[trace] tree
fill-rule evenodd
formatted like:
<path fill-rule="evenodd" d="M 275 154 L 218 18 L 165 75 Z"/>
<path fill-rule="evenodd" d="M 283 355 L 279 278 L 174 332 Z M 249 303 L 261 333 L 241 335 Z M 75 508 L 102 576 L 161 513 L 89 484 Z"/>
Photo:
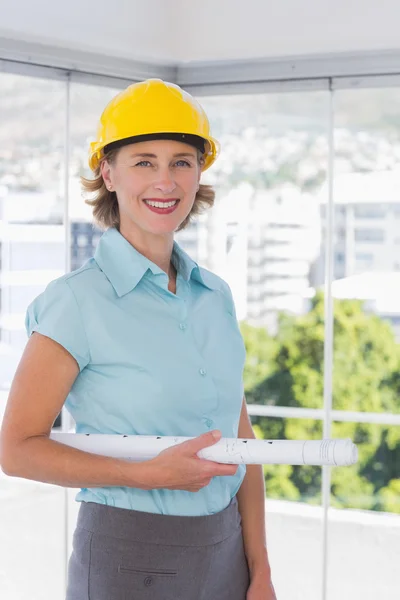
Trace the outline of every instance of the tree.
<path fill-rule="evenodd" d="M 242 327 L 246 347 L 250 349 L 245 370 L 245 390 L 248 403 L 311 408 L 321 408 L 323 404 L 324 366 L 324 299 L 322 293 L 318 293 L 313 300 L 309 312 L 303 316 L 280 315 L 278 333 L 270 337 L 263 328 Z M 378 412 L 400 412 L 400 347 L 397 343 L 390 325 L 375 315 L 365 313 L 361 301 L 342 300 L 334 302 L 334 340 L 333 407 L 339 410 Z M 400 428 L 364 423 L 347 423 L 335 422 L 332 427 L 332 437 L 344 438 L 349 437 L 359 446 L 359 464 L 349 467 L 336 467 L 332 469 L 332 505 L 336 506 L 400 512 L 400 500 L 396 494 L 399 484 L 400 444 Z M 320 501 L 321 468 L 308 466 L 283 468 L 264 466 L 266 489 L 268 497 L 302 498 L 308 502 Z M 253 421 L 265 439 L 320 439 L 322 435 L 322 422 L 309 419 L 274 419 L 259 417 Z"/>

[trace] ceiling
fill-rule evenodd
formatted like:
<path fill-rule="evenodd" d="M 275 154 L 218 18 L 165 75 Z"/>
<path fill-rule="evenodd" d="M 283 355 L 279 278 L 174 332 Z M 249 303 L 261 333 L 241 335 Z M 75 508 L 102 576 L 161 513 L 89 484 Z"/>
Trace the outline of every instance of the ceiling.
<path fill-rule="evenodd" d="M 18 44 L 33 43 L 52 48 L 52 54 L 66 50 L 83 53 L 93 53 L 124 59 L 169 64 L 186 63 L 192 61 L 217 61 L 312 55 L 343 52 L 393 50 L 400 48 L 398 26 L 400 14 L 400 2 L 396 0 L 276 0 L 206 0 L 199 2 L 185 0 L 70 0 L 64 3 L 53 0 L 0 0 L 0 57 L 9 57 L 10 47 L 18 50 Z"/>

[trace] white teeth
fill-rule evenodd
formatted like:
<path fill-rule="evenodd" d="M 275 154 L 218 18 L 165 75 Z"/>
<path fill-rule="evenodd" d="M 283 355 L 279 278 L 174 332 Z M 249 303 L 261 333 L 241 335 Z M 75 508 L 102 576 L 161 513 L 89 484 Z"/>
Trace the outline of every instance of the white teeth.
<path fill-rule="evenodd" d="M 176 200 L 169 202 L 163 202 L 151 201 L 145 200 L 145 203 L 150 206 L 160 208 L 169 208 L 174 206 L 177 204 L 178 200 Z"/>

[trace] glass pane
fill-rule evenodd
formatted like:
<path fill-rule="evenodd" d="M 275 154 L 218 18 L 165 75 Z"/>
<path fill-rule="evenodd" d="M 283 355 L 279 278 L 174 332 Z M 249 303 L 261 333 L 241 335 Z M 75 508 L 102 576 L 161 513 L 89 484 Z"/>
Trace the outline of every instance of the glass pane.
<path fill-rule="evenodd" d="M 93 224 L 92 217 L 92 208 L 86 204 L 82 196 L 80 179 L 81 175 L 91 179 L 93 175 L 88 166 L 88 151 L 90 142 L 95 140 L 98 121 L 106 105 L 120 90 L 112 88 L 75 83 L 70 85 L 70 193 L 69 212 L 71 231 L 71 270 L 77 269 L 93 256 L 95 250 L 102 231 Z"/>
<path fill-rule="evenodd" d="M 263 465 L 266 484 L 266 497 L 271 499 L 302 502 L 316 506 L 321 504 L 321 467 L 315 466 Z M 317 440 L 322 439 L 322 422 L 309 419 L 296 419 L 252 416 L 251 419 L 254 431 L 259 439 L 272 440 Z"/>
<path fill-rule="evenodd" d="M 234 296 L 239 320 L 243 321 L 247 338 L 254 341 L 247 364 L 249 401 L 281 405 L 322 407 L 323 303 L 315 291 L 324 280 L 323 244 L 320 209 L 322 187 L 326 179 L 328 147 L 327 139 L 329 95 L 325 92 L 310 92 L 213 97 L 199 98 L 210 118 L 213 134 L 221 143 L 221 155 L 211 169 L 204 174 L 204 183 L 213 184 L 217 193 L 216 205 L 190 228 L 176 237 L 200 263 L 222 276 L 230 285 Z M 302 362 L 310 371 L 306 374 L 301 373 Z"/>
<path fill-rule="evenodd" d="M 0 335 L 0 420 L 2 420 L 9 388 L 22 352 L 27 340 L 24 323 L 26 309 L 31 300 L 44 290 L 48 282 L 65 272 L 64 214 L 64 158 L 66 87 L 64 83 L 8 74 L 0 74 Z M 0 471 L 0 597 L 10 600 L 22 600 L 28 598 L 39 600 L 60 600 L 64 597 L 65 571 L 65 493 L 62 488 L 6 476 Z"/>
<path fill-rule="evenodd" d="M 396 88 L 383 89 L 345 90 L 335 92 L 335 170 L 334 189 L 335 211 L 335 279 L 332 290 L 336 301 L 335 311 L 334 404 L 335 409 L 374 412 L 400 412 L 399 378 L 400 356 L 400 197 L 399 193 L 400 173 L 400 121 L 398 115 L 400 90 Z"/>
<path fill-rule="evenodd" d="M 357 444 L 359 451 L 359 463 L 350 467 L 337 467 L 332 469 L 331 508 L 329 512 L 329 545 L 328 600 L 352 600 L 356 598 L 384 598 L 388 600 L 397 600 L 399 591 L 400 579 L 398 571 L 400 537 L 400 427 L 360 423 L 333 423 L 333 437 L 349 437 Z"/>
<path fill-rule="evenodd" d="M 322 525 L 321 490 L 321 467 L 280 465 L 264 465 L 266 500 L 267 541 L 270 557 L 274 583 L 278 598 L 283 600 L 320 599 L 322 582 Z M 322 424 L 317 421 L 298 419 L 284 419 L 252 416 L 251 420 L 256 436 L 260 439 L 322 439 Z"/>

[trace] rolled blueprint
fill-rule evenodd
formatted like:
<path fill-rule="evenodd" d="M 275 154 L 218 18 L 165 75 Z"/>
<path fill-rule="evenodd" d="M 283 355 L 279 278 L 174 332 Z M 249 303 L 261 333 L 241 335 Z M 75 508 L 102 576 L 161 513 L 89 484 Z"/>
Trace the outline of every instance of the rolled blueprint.
<path fill-rule="evenodd" d="M 213 445 L 199 451 L 197 455 L 201 458 L 227 464 L 267 464 L 348 466 L 356 463 L 358 459 L 358 451 L 356 445 L 349 439 L 297 440 L 261 440 L 238 438 L 222 438 Z M 159 453 L 168 448 L 194 438 L 190 437 L 180 437 L 136 435 L 98 434 L 80 434 L 52 432 L 49 438 L 55 441 L 89 453 L 139 462 L 155 458 Z"/>

